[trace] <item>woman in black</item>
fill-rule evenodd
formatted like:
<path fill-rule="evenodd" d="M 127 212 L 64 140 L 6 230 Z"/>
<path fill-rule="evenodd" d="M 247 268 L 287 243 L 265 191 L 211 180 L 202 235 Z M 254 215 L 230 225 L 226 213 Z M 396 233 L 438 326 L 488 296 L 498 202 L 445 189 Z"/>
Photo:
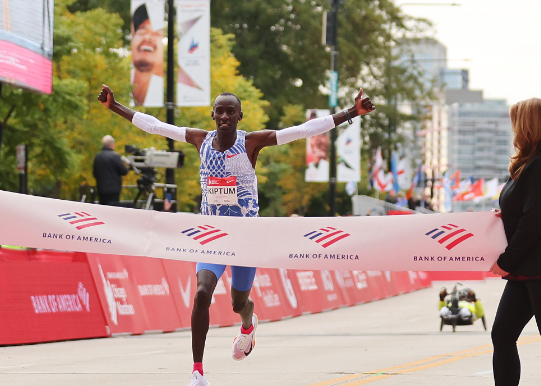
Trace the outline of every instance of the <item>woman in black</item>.
<path fill-rule="evenodd" d="M 511 158 L 509 169 L 511 176 L 501 192 L 500 199 L 501 215 L 508 244 L 505 250 L 491 268 L 492 272 L 508 280 L 500 301 L 492 331 L 492 339 L 494 348 L 493 359 L 493 371 L 496 386 L 515 386 L 519 384 L 520 376 L 520 362 L 516 342 L 526 324 L 535 316 L 538 328 L 541 333 L 541 99 L 533 98 L 516 103 L 510 109 L 510 117 L 513 129 L 515 153 Z"/>

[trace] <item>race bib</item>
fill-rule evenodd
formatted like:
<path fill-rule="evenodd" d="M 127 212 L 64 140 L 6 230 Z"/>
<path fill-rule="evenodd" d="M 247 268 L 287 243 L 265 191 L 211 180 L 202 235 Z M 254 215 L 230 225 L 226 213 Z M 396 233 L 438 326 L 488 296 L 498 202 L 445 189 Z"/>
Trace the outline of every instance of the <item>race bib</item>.
<path fill-rule="evenodd" d="M 207 188 L 208 192 L 207 197 L 208 204 L 213 205 L 238 205 L 237 189 L 236 182 L 236 176 L 227 177 L 223 178 L 213 177 L 208 176 L 207 179 Z"/>

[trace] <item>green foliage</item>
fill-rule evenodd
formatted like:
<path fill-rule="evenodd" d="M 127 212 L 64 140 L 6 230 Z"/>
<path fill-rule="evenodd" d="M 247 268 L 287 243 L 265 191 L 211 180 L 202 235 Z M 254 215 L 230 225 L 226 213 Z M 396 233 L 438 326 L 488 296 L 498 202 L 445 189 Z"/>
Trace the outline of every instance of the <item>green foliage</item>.
<path fill-rule="evenodd" d="M 25 143 L 28 147 L 29 169 L 29 187 L 33 188 L 33 194 L 60 197 L 61 180 L 68 180 L 75 177 L 78 173 L 77 165 L 80 157 L 69 145 L 69 131 L 85 115 L 86 103 L 82 97 L 86 91 L 86 84 L 73 79 L 61 80 L 56 77 L 52 80 L 54 91 L 52 95 L 40 95 L 4 86 L 3 95 L 3 102 L 0 106 L 0 115 L 4 123 L 4 138 L 0 162 L 0 189 L 11 190 L 18 190 L 17 178 L 15 174 L 15 149 L 17 145 Z"/>
<path fill-rule="evenodd" d="M 270 118 L 267 128 L 277 129 L 288 126 L 283 118 L 286 114 L 287 106 L 298 105 L 300 111 L 310 108 L 328 108 L 328 73 L 331 66 L 331 49 L 321 44 L 323 12 L 331 9 L 328 0 L 288 0 L 256 0 L 245 2 L 229 0 L 212 0 L 211 5 L 211 24 L 235 35 L 236 44 L 232 52 L 240 62 L 239 72 L 251 80 L 271 104 L 267 110 Z M 362 131 L 363 145 L 362 154 L 371 154 L 375 148 L 382 145 L 386 159 L 390 159 L 389 154 L 400 143 L 404 144 L 408 140 L 403 134 L 405 127 L 415 127 L 415 122 L 421 120 L 423 108 L 433 97 L 431 87 L 420 68 L 411 61 L 399 61 L 401 39 L 423 37 L 431 26 L 428 21 L 408 16 L 390 0 L 358 0 L 345 2 L 338 9 L 338 40 L 339 106 L 350 106 L 359 88 L 363 87 L 376 105 L 378 110 L 363 118 Z M 309 198 L 317 196 L 327 188 L 326 184 L 305 184 L 303 166 L 299 164 L 292 172 L 284 172 L 281 183 L 286 212 L 312 213 L 317 206 L 319 214 L 325 212 L 327 201 L 321 200 L 319 205 L 312 204 L 308 207 Z M 296 162 L 296 157 L 304 155 L 302 143 L 290 144 L 289 166 Z M 411 108 L 409 114 L 397 109 L 396 104 L 407 100 Z M 362 162 L 362 171 L 366 178 L 369 162 Z M 359 185 L 360 191 L 368 191 L 364 182 Z M 272 186 L 265 190 L 265 195 L 271 195 Z"/>
<path fill-rule="evenodd" d="M 41 95 L 5 86 L 3 92 L 3 102 L 0 106 L 0 118 L 4 123 L 4 138 L 0 161 L 0 189 L 18 190 L 17 178 L 14 172 L 15 145 L 26 143 L 28 147 L 29 169 L 29 189 L 33 194 L 74 199 L 78 199 L 78 185 L 84 181 L 93 181 L 91 170 L 93 157 L 101 146 L 100 139 L 106 134 L 122 137 L 129 123 L 107 119 L 103 109 L 96 99 L 103 79 L 112 79 L 111 86 L 122 93 L 128 94 L 130 89 L 129 78 L 129 60 L 122 55 L 122 22 L 117 15 L 108 13 L 101 9 L 84 12 L 70 13 L 67 8 L 74 0 L 56 0 L 55 5 L 54 47 L 53 64 L 53 91 L 51 95 Z M 124 77 L 117 76 L 124 73 Z"/>

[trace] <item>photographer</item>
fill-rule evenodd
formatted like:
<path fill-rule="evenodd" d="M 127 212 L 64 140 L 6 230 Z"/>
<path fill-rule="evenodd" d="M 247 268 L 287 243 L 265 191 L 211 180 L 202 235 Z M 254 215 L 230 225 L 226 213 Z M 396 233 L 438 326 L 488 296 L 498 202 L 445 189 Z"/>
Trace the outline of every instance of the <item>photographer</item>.
<path fill-rule="evenodd" d="M 99 204 L 104 205 L 117 205 L 120 200 L 120 194 L 122 186 L 122 176 L 126 175 L 129 170 L 125 165 L 120 155 L 114 151 L 115 147 L 115 139 L 110 135 L 105 135 L 102 140 L 103 147 L 94 159 L 93 168 L 93 174 L 96 180 L 98 196 L 99 196 Z"/>

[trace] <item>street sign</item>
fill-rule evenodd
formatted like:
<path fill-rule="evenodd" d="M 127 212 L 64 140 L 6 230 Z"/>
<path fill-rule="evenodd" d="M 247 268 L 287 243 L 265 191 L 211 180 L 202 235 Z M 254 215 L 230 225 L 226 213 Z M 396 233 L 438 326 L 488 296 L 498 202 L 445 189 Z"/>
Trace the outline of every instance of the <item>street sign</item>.
<path fill-rule="evenodd" d="M 25 170 L 26 148 L 26 144 L 16 145 L 16 153 L 17 169 L 19 173 L 23 174 Z"/>
<path fill-rule="evenodd" d="M 337 107 L 338 93 L 338 72 L 336 71 L 331 71 L 330 74 L 330 92 L 331 90 L 329 97 L 329 104 L 330 108 Z"/>

